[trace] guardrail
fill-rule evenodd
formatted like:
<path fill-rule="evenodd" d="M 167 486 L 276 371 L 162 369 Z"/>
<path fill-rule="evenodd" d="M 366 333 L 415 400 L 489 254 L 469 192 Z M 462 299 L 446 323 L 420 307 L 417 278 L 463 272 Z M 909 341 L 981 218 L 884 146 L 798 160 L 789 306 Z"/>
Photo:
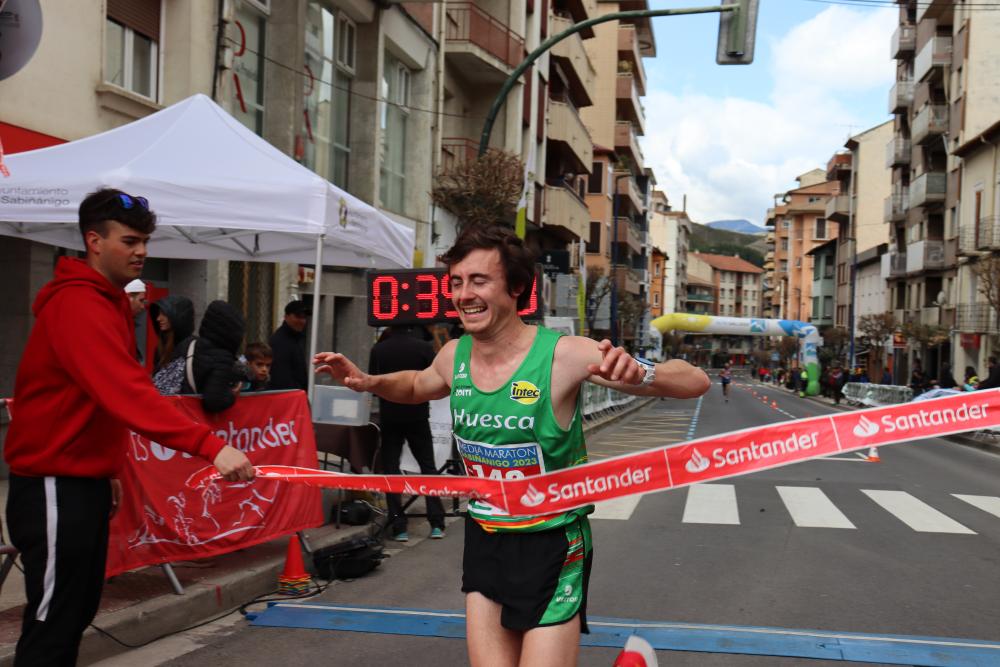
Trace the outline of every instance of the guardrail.
<path fill-rule="evenodd" d="M 844 397 L 850 402 L 872 407 L 909 402 L 913 397 L 913 392 L 911 388 L 905 386 L 864 383 L 845 383 L 842 392 Z"/>
<path fill-rule="evenodd" d="M 583 397 L 581 410 L 585 419 L 609 412 L 620 410 L 638 398 L 607 387 L 589 383 L 582 385 Z"/>

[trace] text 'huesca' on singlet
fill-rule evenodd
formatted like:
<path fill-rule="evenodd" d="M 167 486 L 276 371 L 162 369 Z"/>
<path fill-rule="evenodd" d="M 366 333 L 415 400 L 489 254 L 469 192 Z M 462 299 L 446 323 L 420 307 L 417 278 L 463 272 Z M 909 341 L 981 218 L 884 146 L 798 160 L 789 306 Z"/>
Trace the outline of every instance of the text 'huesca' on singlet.
<path fill-rule="evenodd" d="M 482 391 L 473 384 L 470 373 L 472 338 L 468 335 L 462 336 L 458 343 L 455 356 L 450 401 L 456 445 L 468 475 L 496 479 L 516 479 L 553 471 L 584 463 L 587 459 L 579 398 L 568 430 L 562 428 L 556 420 L 551 400 L 551 372 L 555 347 L 561 334 L 538 325 L 534 342 L 520 366 L 500 388 L 491 392 Z M 568 525 L 594 510 L 593 505 L 555 514 L 528 516 L 512 516 L 501 509 L 480 500 L 471 500 L 468 507 L 469 514 L 488 532 L 534 532 Z"/>

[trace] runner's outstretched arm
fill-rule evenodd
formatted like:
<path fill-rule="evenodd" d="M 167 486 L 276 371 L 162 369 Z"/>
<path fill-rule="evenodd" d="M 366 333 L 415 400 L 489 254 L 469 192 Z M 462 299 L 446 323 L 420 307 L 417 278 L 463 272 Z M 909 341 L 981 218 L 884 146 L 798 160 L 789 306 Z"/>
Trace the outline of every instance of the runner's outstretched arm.
<path fill-rule="evenodd" d="M 421 371 L 412 370 L 376 375 L 364 373 L 344 355 L 331 352 L 318 353 L 313 360 L 316 373 L 327 373 L 350 389 L 359 392 L 370 392 L 384 399 L 400 404 L 415 404 L 446 397 L 450 391 L 450 381 L 456 341 L 450 341 L 436 356 L 431 366 Z"/>
<path fill-rule="evenodd" d="M 593 383 L 613 388 L 632 395 L 669 397 L 676 398 L 695 398 L 707 392 L 711 385 L 710 381 L 704 371 L 681 360 L 671 360 L 656 364 L 654 382 L 648 386 L 641 385 L 645 372 L 631 355 L 623 347 L 614 347 L 608 339 L 598 342 L 584 337 L 567 337 L 563 353 L 567 355 L 569 364 L 565 367 L 582 369 L 580 381 L 587 380 Z"/>

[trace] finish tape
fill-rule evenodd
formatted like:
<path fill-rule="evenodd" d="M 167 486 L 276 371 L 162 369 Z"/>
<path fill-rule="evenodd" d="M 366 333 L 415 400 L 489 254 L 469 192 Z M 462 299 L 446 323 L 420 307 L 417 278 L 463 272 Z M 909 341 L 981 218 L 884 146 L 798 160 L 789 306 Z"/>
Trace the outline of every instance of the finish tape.
<path fill-rule="evenodd" d="M 1000 427 L 1000 388 L 960 394 L 943 398 L 794 420 L 746 429 L 624 455 L 542 474 L 513 479 L 452 476 L 350 474 L 286 466 L 256 466 L 257 477 L 322 487 L 430 496 L 463 496 L 481 499 L 513 515 L 541 515 L 561 512 L 605 500 L 687 486 L 691 484 L 731 477 L 840 453 L 975 430 Z M 194 489 L 222 478 L 213 467 L 206 467 L 190 477 L 186 484 Z"/>

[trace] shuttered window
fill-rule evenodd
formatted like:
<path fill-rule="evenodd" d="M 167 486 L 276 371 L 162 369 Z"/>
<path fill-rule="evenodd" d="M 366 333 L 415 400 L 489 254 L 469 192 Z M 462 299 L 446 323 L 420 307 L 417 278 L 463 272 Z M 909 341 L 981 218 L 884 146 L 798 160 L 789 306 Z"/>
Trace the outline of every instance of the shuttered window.
<path fill-rule="evenodd" d="M 159 42 L 160 32 L 161 0 L 107 0 L 107 17 L 154 41 Z"/>

